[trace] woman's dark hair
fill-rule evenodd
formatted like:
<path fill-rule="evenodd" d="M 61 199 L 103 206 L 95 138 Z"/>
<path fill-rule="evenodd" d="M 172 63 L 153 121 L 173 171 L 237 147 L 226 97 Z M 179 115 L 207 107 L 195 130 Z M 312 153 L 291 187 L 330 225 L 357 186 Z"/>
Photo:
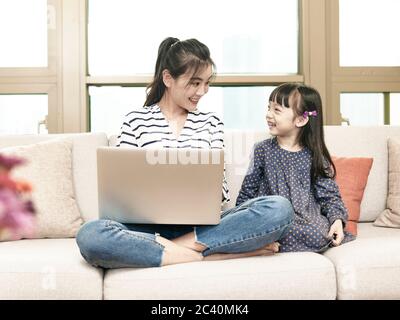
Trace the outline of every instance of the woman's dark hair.
<path fill-rule="evenodd" d="M 322 101 L 320 95 L 316 89 L 302 84 L 292 83 L 285 83 L 274 89 L 270 96 L 269 101 L 277 103 L 287 108 L 292 107 L 296 117 L 303 116 L 304 112 L 316 111 L 317 115 L 309 116 L 309 120 L 307 124 L 301 127 L 298 140 L 301 146 L 306 147 L 311 151 L 312 158 L 311 175 L 311 180 L 313 184 L 318 177 L 335 178 L 336 174 L 336 168 L 332 160 L 324 140 L 323 119 Z M 289 106 L 289 98 L 292 96 L 293 106 Z"/>
<path fill-rule="evenodd" d="M 147 96 L 144 106 L 150 106 L 159 102 L 164 94 L 166 88 L 163 81 L 163 75 L 162 73 L 166 68 L 174 79 L 175 79 L 184 74 L 190 70 L 195 75 L 201 70 L 209 65 L 211 65 L 215 71 L 215 65 L 210 56 L 210 52 L 207 46 L 195 39 L 190 39 L 182 41 L 176 38 L 168 37 L 161 42 L 158 51 L 158 55 L 155 68 L 154 80 L 148 85 L 146 90 Z"/>

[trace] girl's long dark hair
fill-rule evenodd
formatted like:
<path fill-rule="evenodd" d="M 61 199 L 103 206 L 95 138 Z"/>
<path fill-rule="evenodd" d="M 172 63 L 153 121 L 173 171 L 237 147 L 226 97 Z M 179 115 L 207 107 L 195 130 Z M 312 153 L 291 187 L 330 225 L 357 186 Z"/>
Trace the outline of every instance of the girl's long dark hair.
<path fill-rule="evenodd" d="M 163 81 L 163 76 L 162 72 L 166 69 L 170 72 L 171 76 L 175 79 L 184 74 L 190 70 L 195 75 L 201 70 L 210 64 L 215 71 L 215 65 L 210 56 L 210 52 L 207 46 L 195 39 L 190 39 L 182 41 L 176 38 L 168 37 L 162 41 L 159 47 L 154 76 L 153 81 L 148 85 L 146 90 L 147 96 L 144 106 L 151 106 L 159 102 L 164 94 L 166 89 L 165 85 Z"/>
<path fill-rule="evenodd" d="M 305 126 L 301 127 L 300 132 L 298 137 L 298 141 L 301 146 L 306 147 L 311 151 L 312 160 L 311 173 L 311 180 L 313 184 L 318 177 L 335 178 L 336 174 L 336 168 L 332 160 L 329 152 L 326 146 L 324 138 L 322 101 L 320 95 L 317 90 L 309 86 L 293 83 L 285 83 L 274 89 L 270 96 L 269 101 L 275 102 L 287 108 L 292 107 L 296 116 L 303 116 L 304 111 L 317 111 L 317 116 L 309 116 L 309 121 Z M 289 98 L 293 95 L 294 106 L 289 106 Z"/>

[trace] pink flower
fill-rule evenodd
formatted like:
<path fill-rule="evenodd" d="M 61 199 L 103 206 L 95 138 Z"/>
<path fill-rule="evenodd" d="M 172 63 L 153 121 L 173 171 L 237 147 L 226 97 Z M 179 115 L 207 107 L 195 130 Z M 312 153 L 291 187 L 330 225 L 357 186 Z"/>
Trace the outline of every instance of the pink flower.
<path fill-rule="evenodd" d="M 25 163 L 25 160 L 22 159 L 17 157 L 11 156 L 7 156 L 0 154 L 0 167 L 2 167 L 7 170 L 7 171 L 12 169 L 14 167 Z"/>
<path fill-rule="evenodd" d="M 2 173 L 0 171 L 0 189 L 4 189 L 3 188 L 15 191 L 17 191 L 17 184 L 12 180 L 8 174 Z"/>
<path fill-rule="evenodd" d="M 8 233 L 11 240 L 15 240 L 28 237 L 30 238 L 34 236 L 35 228 L 35 218 L 34 214 L 35 210 L 31 201 L 22 200 L 18 195 L 18 194 L 10 190 L 2 188 L 4 189 L 0 189 L 0 232 L 5 231 Z"/>
<path fill-rule="evenodd" d="M 31 189 L 29 183 L 22 181 L 16 181 L 12 179 L 10 172 L 14 167 L 25 163 L 25 160 L 16 157 L 8 156 L 4 156 L 0 154 L 0 233 L 7 233 L 6 239 L 15 240 L 23 238 L 31 238 L 34 236 L 35 226 L 35 210 L 32 201 L 26 199 L 26 195 Z"/>

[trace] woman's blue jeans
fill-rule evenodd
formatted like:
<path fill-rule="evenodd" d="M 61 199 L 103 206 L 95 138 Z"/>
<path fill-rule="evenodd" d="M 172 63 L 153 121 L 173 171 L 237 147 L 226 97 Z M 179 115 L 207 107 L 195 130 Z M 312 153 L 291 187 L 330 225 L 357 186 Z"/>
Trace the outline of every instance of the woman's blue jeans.
<path fill-rule="evenodd" d="M 107 268 L 138 267 L 156 267 L 161 265 L 164 246 L 156 241 L 156 234 L 170 240 L 194 231 L 196 242 L 208 247 L 201 253 L 206 256 L 216 253 L 241 253 L 255 250 L 277 241 L 284 236 L 294 217 L 294 212 L 291 204 L 286 198 L 279 196 L 264 196 L 249 200 L 238 206 L 223 212 L 220 223 L 216 225 L 197 226 L 183 225 L 165 225 L 123 224 L 110 220 L 96 220 L 85 223 L 78 232 L 76 240 L 82 255 L 92 266 Z"/>

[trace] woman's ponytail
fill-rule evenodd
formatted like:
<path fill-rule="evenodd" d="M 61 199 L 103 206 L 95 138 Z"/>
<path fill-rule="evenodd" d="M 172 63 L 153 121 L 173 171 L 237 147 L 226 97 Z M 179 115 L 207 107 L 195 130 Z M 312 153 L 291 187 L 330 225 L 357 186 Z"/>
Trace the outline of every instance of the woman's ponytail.
<path fill-rule="evenodd" d="M 163 77 L 162 73 L 165 68 L 167 55 L 170 49 L 173 44 L 179 41 L 179 39 L 171 37 L 168 37 L 162 41 L 160 45 L 158 50 L 158 54 L 156 62 L 154 77 L 153 81 L 148 85 L 146 89 L 147 93 L 147 97 L 144 106 L 150 106 L 158 103 L 161 99 L 165 91 L 165 86 L 163 82 Z"/>

